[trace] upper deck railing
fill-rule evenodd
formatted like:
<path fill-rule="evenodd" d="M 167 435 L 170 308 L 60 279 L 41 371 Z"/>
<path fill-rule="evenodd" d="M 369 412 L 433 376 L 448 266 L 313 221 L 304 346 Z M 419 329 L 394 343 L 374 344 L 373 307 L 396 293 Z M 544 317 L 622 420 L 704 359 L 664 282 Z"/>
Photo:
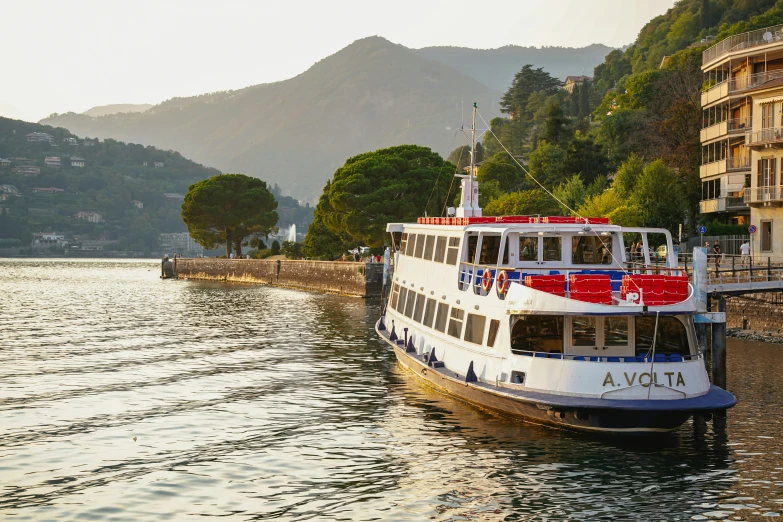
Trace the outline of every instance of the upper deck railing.
<path fill-rule="evenodd" d="M 722 56 L 731 52 L 768 44 L 779 41 L 783 41 L 783 24 L 769 27 L 731 36 L 723 40 L 703 51 L 702 60 L 702 65 L 705 65 Z"/>

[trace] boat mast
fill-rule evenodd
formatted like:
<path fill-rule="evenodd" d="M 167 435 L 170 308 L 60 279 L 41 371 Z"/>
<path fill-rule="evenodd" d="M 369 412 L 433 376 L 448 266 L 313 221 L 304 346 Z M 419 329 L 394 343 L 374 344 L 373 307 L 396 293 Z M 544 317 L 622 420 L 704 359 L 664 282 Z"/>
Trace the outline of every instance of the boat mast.
<path fill-rule="evenodd" d="M 476 124 L 477 104 L 473 103 L 473 109 L 471 131 L 470 165 L 468 175 L 456 174 L 456 176 L 462 178 L 461 187 L 461 198 L 459 207 L 456 210 L 456 217 L 478 217 L 482 216 L 482 210 L 479 205 L 478 200 L 479 195 L 478 186 L 478 182 L 475 178 L 476 170 Z"/>

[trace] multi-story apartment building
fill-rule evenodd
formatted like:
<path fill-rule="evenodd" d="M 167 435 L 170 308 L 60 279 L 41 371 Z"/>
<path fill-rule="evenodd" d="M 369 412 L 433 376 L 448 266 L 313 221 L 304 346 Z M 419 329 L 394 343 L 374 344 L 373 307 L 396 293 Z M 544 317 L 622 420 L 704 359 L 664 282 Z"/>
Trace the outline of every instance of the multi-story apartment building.
<path fill-rule="evenodd" d="M 783 254 L 783 111 L 783 25 L 736 35 L 721 41 L 703 52 L 702 66 L 709 88 L 702 92 L 703 126 L 701 131 L 702 159 L 700 174 L 702 185 L 701 213 L 721 217 L 722 221 L 757 226 L 757 231 L 752 242 L 754 254 Z"/>

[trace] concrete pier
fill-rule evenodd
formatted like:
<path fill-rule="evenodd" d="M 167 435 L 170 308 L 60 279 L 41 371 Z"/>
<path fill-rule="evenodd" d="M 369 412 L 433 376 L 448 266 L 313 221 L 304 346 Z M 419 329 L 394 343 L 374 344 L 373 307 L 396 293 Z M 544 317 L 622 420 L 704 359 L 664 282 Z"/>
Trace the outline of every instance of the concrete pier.
<path fill-rule="evenodd" d="M 250 259 L 178 258 L 175 264 L 176 275 L 178 279 L 222 281 L 261 284 L 312 291 L 360 297 L 373 297 L 380 296 L 382 287 L 383 263 L 364 263 L 297 260 L 258 260 Z"/>

